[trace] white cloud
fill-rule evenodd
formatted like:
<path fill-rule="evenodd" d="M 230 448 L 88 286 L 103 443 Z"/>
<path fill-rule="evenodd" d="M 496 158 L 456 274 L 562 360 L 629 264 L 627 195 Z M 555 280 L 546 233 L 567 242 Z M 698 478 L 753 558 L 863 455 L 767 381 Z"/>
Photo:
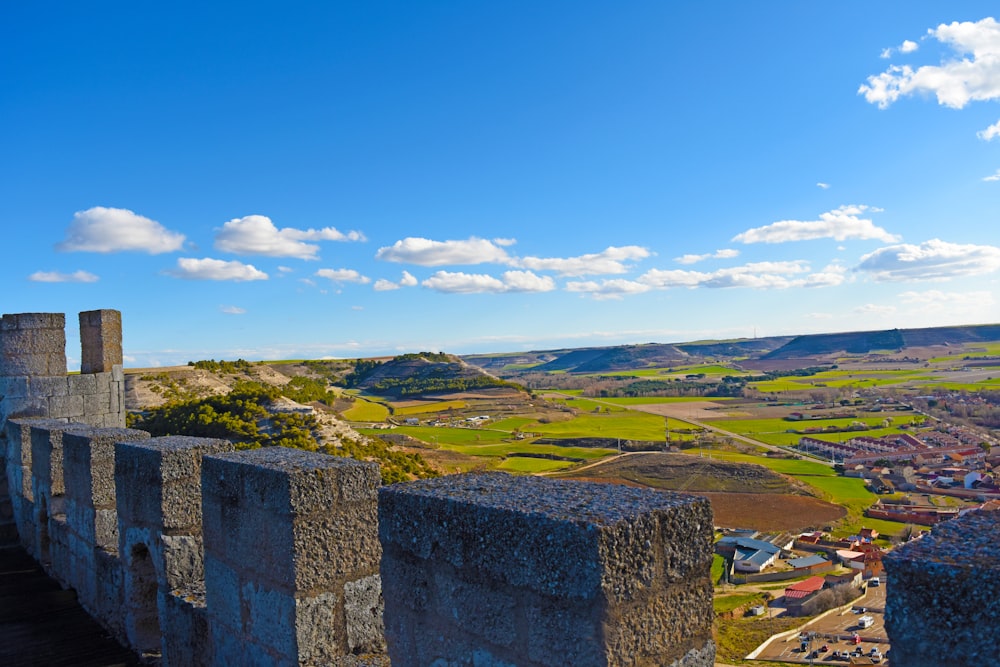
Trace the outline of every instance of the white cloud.
<path fill-rule="evenodd" d="M 290 273 L 294 271 L 295 270 L 291 268 L 286 266 L 278 266 L 277 269 L 280 273 Z"/>
<path fill-rule="evenodd" d="M 897 309 L 895 306 L 884 306 L 870 303 L 854 308 L 853 313 L 864 315 L 887 316 L 895 313 Z"/>
<path fill-rule="evenodd" d="M 734 258 L 739 255 L 739 251 L 734 249 L 719 249 L 715 253 L 697 254 L 688 254 L 675 258 L 676 262 L 686 265 L 693 264 L 708 259 L 725 259 Z"/>
<path fill-rule="evenodd" d="M 210 258 L 197 259 L 193 258 L 178 258 L 177 263 L 177 268 L 167 273 L 177 278 L 197 280 L 232 281 L 242 282 L 268 279 L 268 275 L 251 265 L 236 261 L 227 261 Z"/>
<path fill-rule="evenodd" d="M 503 282 L 507 287 L 507 291 L 516 292 L 545 292 L 555 290 L 555 282 L 550 276 L 540 276 L 530 271 L 508 271 L 503 274 Z"/>
<path fill-rule="evenodd" d="M 555 271 L 562 276 L 575 276 L 613 274 L 625 273 L 630 267 L 624 263 L 630 260 L 639 260 L 650 256 L 650 252 L 645 248 L 638 246 L 631 246 L 615 247 L 611 246 L 599 253 L 592 253 L 570 258 L 549 258 L 527 257 L 514 260 L 514 264 L 527 269 Z"/>
<path fill-rule="evenodd" d="M 901 244 L 885 247 L 863 256 L 856 270 L 869 273 L 876 281 L 938 280 L 989 273 L 1000 269 L 1000 248 L 994 246 L 950 243 L 935 238 L 919 245 Z"/>
<path fill-rule="evenodd" d="M 501 279 L 485 274 L 469 274 L 461 272 L 438 271 L 429 278 L 423 281 L 423 286 L 436 291 L 447 293 L 495 293 L 518 292 L 545 292 L 555 289 L 555 283 L 550 277 L 537 275 L 528 271 L 509 271 L 504 273 Z"/>
<path fill-rule="evenodd" d="M 909 291 L 898 294 L 902 303 L 919 307 L 924 309 L 929 308 L 937 310 L 943 308 L 957 308 L 974 312 L 982 312 L 996 304 L 996 298 L 991 291 L 955 292 L 946 292 L 938 290 L 930 290 L 922 292 Z"/>
<path fill-rule="evenodd" d="M 510 258 L 505 250 L 497 243 L 475 237 L 465 240 L 436 241 L 417 237 L 409 237 L 398 241 L 391 246 L 380 248 L 375 255 L 377 259 L 394 262 L 415 264 L 423 266 L 466 265 L 485 263 L 509 263 Z"/>
<path fill-rule="evenodd" d="M 705 272 L 685 270 L 649 270 L 638 279 L 639 283 L 658 289 L 667 289 L 677 287 L 689 287 L 723 288 L 736 287 L 764 289 L 782 289 L 796 287 L 821 287 L 841 284 L 845 279 L 845 270 L 835 265 L 831 265 L 816 273 L 809 273 L 809 264 L 803 260 L 749 263 L 742 266 L 726 268 L 711 272 Z"/>
<path fill-rule="evenodd" d="M 597 300 L 620 299 L 627 295 L 643 293 L 653 288 L 649 285 L 634 281 L 622 279 L 612 279 L 599 281 L 572 281 L 566 284 L 566 291 L 587 294 Z"/>
<path fill-rule="evenodd" d="M 99 280 L 98 276 L 87 271 L 79 270 L 72 273 L 50 272 L 40 271 L 33 273 L 29 276 L 29 280 L 34 282 L 57 283 L 93 283 Z"/>
<path fill-rule="evenodd" d="M 288 228 L 278 229 L 267 216 L 251 215 L 226 222 L 216 234 L 215 246 L 218 250 L 243 255 L 256 255 L 276 257 L 290 257 L 308 260 L 317 259 L 318 245 L 305 241 L 364 241 L 365 237 L 360 232 L 352 231 L 345 234 L 332 227 L 303 230 Z"/>
<path fill-rule="evenodd" d="M 886 108 L 901 97 L 917 94 L 934 94 L 941 105 L 961 109 L 970 101 L 994 100 L 1000 98 L 1000 25 L 991 16 L 976 22 L 956 22 L 940 25 L 935 29 L 928 30 L 927 36 L 936 39 L 951 49 L 957 57 L 945 61 L 939 66 L 924 66 L 917 68 L 893 65 L 880 74 L 868 77 L 867 82 L 859 87 L 858 93 L 863 94 L 868 102 L 876 104 L 881 108 Z"/>
<path fill-rule="evenodd" d="M 982 180 L 986 182 L 995 182 L 1000 181 L 1000 169 L 998 169 L 997 172 L 992 175 L 984 177 Z"/>
<path fill-rule="evenodd" d="M 221 306 L 220 309 L 222 313 L 233 315 L 241 315 L 247 313 L 246 309 L 240 307 L 229 305 L 231 306 Z"/>
<path fill-rule="evenodd" d="M 831 188 L 830 184 L 823 182 L 817 182 L 816 185 L 818 187 L 825 190 Z"/>
<path fill-rule="evenodd" d="M 182 234 L 171 232 L 157 222 L 126 209 L 99 207 L 93 207 L 86 210 L 76 212 L 66 232 L 66 239 L 55 246 L 57 250 L 70 252 L 81 251 L 87 252 L 110 253 L 124 251 L 142 251 L 151 254 L 157 254 L 175 251 L 181 248 L 186 237 Z"/>
<path fill-rule="evenodd" d="M 492 240 L 496 245 L 500 246 L 505 247 L 511 246 L 516 244 L 516 239 L 510 238 L 496 238 Z"/>
<path fill-rule="evenodd" d="M 917 51 L 919 47 L 918 43 L 910 40 L 905 40 L 898 49 L 900 53 L 911 53 Z"/>
<path fill-rule="evenodd" d="M 998 121 L 992 125 L 991 125 L 984 130 L 977 132 L 977 136 L 981 139 L 986 141 L 990 141 L 1000 136 L 1000 121 Z"/>
<path fill-rule="evenodd" d="M 900 241 L 898 236 L 891 234 L 882 228 L 874 225 L 870 219 L 860 217 L 866 210 L 875 212 L 881 210 L 864 205 L 848 205 L 819 215 L 819 220 L 811 221 L 785 220 L 745 231 L 732 238 L 733 242 L 754 243 L 779 243 L 826 238 L 842 241 L 850 239 L 859 240 L 875 239 L 890 242 Z"/>
<path fill-rule="evenodd" d="M 335 282 L 342 283 L 369 284 L 370 280 L 369 278 L 352 269 L 340 268 L 342 269 L 321 269 L 315 272 L 316 277 L 325 278 Z"/>
<path fill-rule="evenodd" d="M 376 281 L 373 287 L 376 291 L 389 291 L 398 289 L 402 287 L 412 287 L 418 285 L 419 281 L 411 274 L 403 270 L 401 279 L 398 283 L 385 279 L 380 279 Z"/>

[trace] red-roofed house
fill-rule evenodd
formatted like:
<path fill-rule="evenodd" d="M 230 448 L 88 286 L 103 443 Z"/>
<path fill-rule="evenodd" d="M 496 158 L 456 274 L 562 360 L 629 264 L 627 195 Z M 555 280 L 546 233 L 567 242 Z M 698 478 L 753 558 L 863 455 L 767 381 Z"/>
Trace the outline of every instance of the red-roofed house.
<path fill-rule="evenodd" d="M 814 576 L 799 582 L 794 583 L 785 588 L 785 605 L 790 615 L 798 615 L 801 611 L 801 606 L 821 590 L 822 590 L 825 584 L 825 578 L 818 576 Z"/>

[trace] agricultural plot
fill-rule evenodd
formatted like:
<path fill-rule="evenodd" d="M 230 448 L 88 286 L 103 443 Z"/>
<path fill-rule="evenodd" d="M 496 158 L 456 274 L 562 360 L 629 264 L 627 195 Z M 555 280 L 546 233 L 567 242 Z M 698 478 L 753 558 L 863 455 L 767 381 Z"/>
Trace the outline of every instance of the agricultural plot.
<path fill-rule="evenodd" d="M 663 417 L 634 411 L 622 411 L 618 412 L 595 414 L 587 413 L 578 415 L 567 421 L 549 423 L 533 422 L 522 429 L 552 437 L 561 438 L 619 438 L 626 440 L 665 441 L 665 422 Z M 682 423 L 678 421 L 677 428 L 681 427 Z"/>
<path fill-rule="evenodd" d="M 861 435 L 876 437 L 903 432 L 898 426 L 883 426 L 886 419 L 891 419 L 897 424 L 910 423 L 910 416 L 901 417 L 898 413 L 891 414 L 881 413 L 868 413 L 868 415 L 855 419 L 851 418 L 792 421 L 781 419 L 713 419 L 709 422 L 714 426 L 777 446 L 789 446 L 797 444 L 804 435 L 821 438 L 826 438 L 835 441 L 849 438 L 854 435 Z M 829 427 L 844 429 L 854 422 L 862 422 L 869 426 L 869 430 L 823 432 L 822 429 Z M 805 431 L 807 429 L 821 429 L 813 432 L 803 433 L 788 433 L 789 430 Z"/>
<path fill-rule="evenodd" d="M 390 411 L 388 407 L 380 403 L 369 401 L 364 399 L 356 398 L 352 406 L 347 410 L 341 413 L 342 418 L 348 421 L 357 422 L 373 422 L 371 423 L 383 422 L 389 417 Z"/>
<path fill-rule="evenodd" d="M 433 414 L 444 412 L 451 410 L 460 410 L 467 407 L 467 402 L 460 400 L 452 400 L 448 401 L 437 401 L 409 402 L 412 404 L 402 405 L 393 405 L 393 414 L 400 416 L 407 416 Z"/>
<path fill-rule="evenodd" d="M 504 459 L 497 467 L 498 469 L 516 473 L 521 473 L 534 474 L 564 469 L 576 464 L 570 461 L 528 457 L 513 455 Z"/>
<path fill-rule="evenodd" d="M 697 396 L 685 396 L 681 397 L 613 397 L 596 399 L 603 405 L 610 404 L 628 407 L 628 406 L 651 405 L 683 403 L 692 403 L 709 401 L 714 402 L 723 402 L 737 400 L 730 397 L 715 397 L 708 399 Z"/>

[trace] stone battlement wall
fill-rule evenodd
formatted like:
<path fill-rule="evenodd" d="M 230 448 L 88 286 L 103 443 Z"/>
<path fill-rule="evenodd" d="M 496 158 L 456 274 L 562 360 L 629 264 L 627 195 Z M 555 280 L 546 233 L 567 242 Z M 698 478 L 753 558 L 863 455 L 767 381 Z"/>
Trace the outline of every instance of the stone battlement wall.
<path fill-rule="evenodd" d="M 656 491 L 494 474 L 453 476 L 380 488 L 377 464 L 283 448 L 236 451 L 228 440 L 158 436 L 122 427 L 120 316 L 113 310 L 80 314 L 85 373 L 66 376 L 60 315 L 4 315 L 0 340 L 2 387 L 24 389 L 0 394 L 5 490 L 0 483 L 0 521 L 15 526 L 21 543 L 64 586 L 75 589 L 82 605 L 122 642 L 169 665 L 373 665 L 539 666 L 543 665 L 705 667 L 714 664 L 710 570 L 712 522 L 707 500 Z"/>

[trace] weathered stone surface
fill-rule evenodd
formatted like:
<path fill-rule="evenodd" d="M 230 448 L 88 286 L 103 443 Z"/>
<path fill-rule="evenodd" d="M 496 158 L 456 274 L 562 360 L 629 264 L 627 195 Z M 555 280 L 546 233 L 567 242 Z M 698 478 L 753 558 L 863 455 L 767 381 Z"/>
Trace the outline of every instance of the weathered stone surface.
<path fill-rule="evenodd" d="M 114 366 L 123 364 L 122 339 L 122 320 L 120 311 L 107 309 L 81 312 L 79 318 L 81 345 L 81 374 L 102 372 L 110 372 Z"/>
<path fill-rule="evenodd" d="M 85 431 L 91 427 L 85 424 L 52 419 L 30 421 L 31 458 L 33 494 L 36 499 L 40 493 L 45 495 L 50 505 L 49 513 L 61 513 L 63 509 L 51 507 L 54 497 L 64 495 L 63 453 L 62 436 L 67 430 Z"/>
<path fill-rule="evenodd" d="M 376 490 L 379 477 L 377 465 L 291 449 L 268 448 L 205 457 L 203 472 L 206 596 L 214 645 L 221 650 L 216 665 L 234 659 L 232 637 L 243 637 L 239 663 L 342 664 L 338 661 L 360 652 L 384 650 L 381 635 L 381 602 L 378 566 L 380 552 L 376 523 Z"/>
<path fill-rule="evenodd" d="M 487 474 L 453 476 L 390 486 L 380 490 L 379 518 L 387 642 L 393 666 L 426 665 L 442 659 L 442 664 L 593 665 L 627 665 L 714 664 L 710 576 L 712 517 L 707 500 L 674 494 L 616 486 Z"/>
<path fill-rule="evenodd" d="M 885 624 L 892 647 L 892 667 L 928 667 L 942 665 L 1000 665 L 1000 634 L 989 631 L 1000 617 L 1000 553 L 997 549 L 997 537 L 1000 533 L 1000 512 L 973 512 L 935 526 L 930 534 L 891 551 L 882 559 L 892 584 L 887 587 Z"/>
<path fill-rule="evenodd" d="M 26 313 L 22 314 L 4 314 L 0 320 L 0 375 L 12 377 L 17 376 L 64 376 L 67 372 L 65 349 L 65 318 L 64 314 L 48 313 Z"/>
<path fill-rule="evenodd" d="M 180 534 L 201 534 L 201 471 L 202 459 L 206 454 L 233 451 L 233 444 L 225 440 L 176 436 L 150 438 L 143 442 L 115 442 L 115 484 L 117 491 L 117 507 L 120 520 L 125 524 L 152 527 L 162 532 L 176 531 Z"/>

